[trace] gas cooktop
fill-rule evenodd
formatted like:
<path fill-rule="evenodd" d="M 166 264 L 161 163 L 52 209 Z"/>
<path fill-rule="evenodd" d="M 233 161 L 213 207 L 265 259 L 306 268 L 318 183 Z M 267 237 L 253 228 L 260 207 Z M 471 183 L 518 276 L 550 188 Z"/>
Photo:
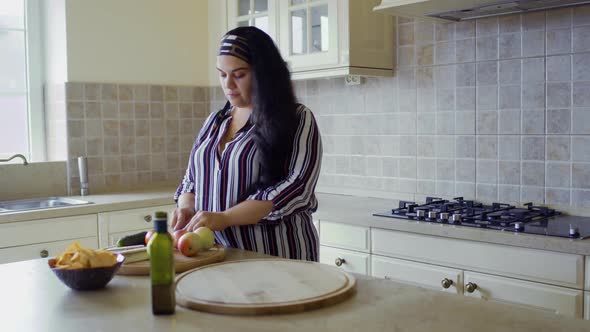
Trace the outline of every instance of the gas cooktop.
<path fill-rule="evenodd" d="M 536 206 L 532 203 L 527 203 L 520 207 L 503 203 L 495 203 L 487 205 L 471 200 L 466 200 L 461 197 L 457 197 L 450 200 L 434 197 L 427 197 L 424 205 L 409 201 L 400 201 L 398 207 L 383 213 L 375 213 L 374 216 L 378 216 L 422 222 L 437 223 L 521 233 L 534 234 L 579 239 L 590 237 L 590 217 L 567 216 L 558 211 L 542 206 Z"/>

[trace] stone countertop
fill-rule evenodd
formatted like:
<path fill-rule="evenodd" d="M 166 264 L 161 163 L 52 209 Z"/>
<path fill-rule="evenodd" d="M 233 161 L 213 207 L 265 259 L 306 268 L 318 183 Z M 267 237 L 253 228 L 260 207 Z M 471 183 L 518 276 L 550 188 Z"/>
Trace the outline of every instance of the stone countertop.
<path fill-rule="evenodd" d="M 92 204 L 59 208 L 54 208 L 39 210 L 34 210 L 0 214 L 0 224 L 5 223 L 41 219 L 54 218 L 114 211 L 130 209 L 150 207 L 162 205 L 174 205 L 173 196 L 177 187 L 171 188 L 160 188 L 114 193 L 100 194 L 84 196 L 68 196 L 68 198 L 92 202 Z"/>
<path fill-rule="evenodd" d="M 398 201 L 394 199 L 389 199 L 331 194 L 323 193 L 317 193 L 319 204 L 318 211 L 312 216 L 316 219 L 363 226 L 458 239 L 484 242 L 583 255 L 590 255 L 590 239 L 578 240 L 534 235 L 520 234 L 458 226 L 409 221 L 373 216 L 373 213 L 384 212 L 397 205 Z M 0 224 L 5 223 L 39 219 L 53 218 L 148 207 L 174 204 L 173 197 L 176 188 L 169 187 L 145 190 L 83 196 L 72 196 L 71 198 L 89 201 L 94 203 L 88 205 L 0 214 Z"/>
<path fill-rule="evenodd" d="M 457 332 L 470 331 L 590 331 L 590 322 L 531 310 L 506 304 L 488 302 L 477 299 L 419 288 L 390 281 L 357 275 L 357 290 L 354 296 L 342 303 L 303 313 L 257 316 L 237 316 L 213 314 L 190 310 L 178 306 L 174 316 L 152 316 L 151 309 L 149 276 L 116 276 L 104 290 L 85 292 L 72 291 L 60 282 L 48 267 L 45 259 L 38 259 L 0 265 L 0 273 L 3 277 L 0 284 L 2 328 L 6 331 L 233 331 L 449 331 Z M 265 255 L 239 250 L 228 250 L 226 261 L 270 257 Z"/>
<path fill-rule="evenodd" d="M 355 225 L 415 233 L 450 238 L 483 242 L 568 253 L 584 255 L 590 255 L 590 239 L 579 240 L 528 234 L 522 234 L 492 230 L 484 230 L 476 228 L 433 223 L 404 220 L 375 216 L 371 214 L 387 211 L 398 205 L 398 200 L 318 193 L 317 196 L 319 203 L 318 211 L 313 215 L 314 219 L 330 221 Z"/>

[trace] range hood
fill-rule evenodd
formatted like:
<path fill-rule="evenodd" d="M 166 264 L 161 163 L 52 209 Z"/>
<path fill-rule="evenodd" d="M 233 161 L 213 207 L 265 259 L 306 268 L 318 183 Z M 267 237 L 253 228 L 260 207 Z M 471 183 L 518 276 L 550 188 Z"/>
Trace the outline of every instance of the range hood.
<path fill-rule="evenodd" d="M 423 18 L 436 20 L 459 21 L 495 16 L 529 12 L 580 5 L 585 4 L 590 4 L 590 0 L 491 0 L 382 0 L 381 4 L 372 10 L 398 16 L 417 18 Z"/>

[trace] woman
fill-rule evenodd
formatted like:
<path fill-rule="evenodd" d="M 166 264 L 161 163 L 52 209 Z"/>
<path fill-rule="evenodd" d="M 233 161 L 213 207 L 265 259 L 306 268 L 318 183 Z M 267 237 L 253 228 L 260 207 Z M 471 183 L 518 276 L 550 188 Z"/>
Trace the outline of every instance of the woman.
<path fill-rule="evenodd" d="M 177 207 L 172 216 L 172 228 L 193 230 L 204 225 L 215 231 L 216 242 L 225 246 L 249 250 L 287 258 L 317 261 L 319 246 L 318 236 L 312 221 L 311 213 L 317 209 L 317 201 L 314 194 L 320 167 L 322 152 L 320 136 L 314 117 L 309 109 L 296 103 L 289 72 L 278 50 L 269 36 L 255 27 L 241 27 L 230 31 L 223 37 L 217 60 L 221 85 L 228 101 L 223 109 L 209 116 L 199 134 L 192 149 L 186 174 L 176 193 Z"/>

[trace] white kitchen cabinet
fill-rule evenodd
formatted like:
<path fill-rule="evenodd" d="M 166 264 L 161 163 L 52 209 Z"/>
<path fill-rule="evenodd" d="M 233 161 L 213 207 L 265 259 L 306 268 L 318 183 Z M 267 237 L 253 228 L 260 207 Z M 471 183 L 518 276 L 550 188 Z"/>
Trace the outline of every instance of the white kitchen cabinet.
<path fill-rule="evenodd" d="M 156 211 L 164 211 L 169 213 L 176 207 L 173 205 L 160 206 L 145 208 L 108 212 L 98 214 L 98 235 L 100 247 L 105 247 L 113 245 L 120 237 L 141 231 L 153 229 L 152 219 L 153 215 Z M 170 225 L 170 220 L 168 224 Z"/>
<path fill-rule="evenodd" d="M 590 292 L 584 292 L 584 319 L 589 320 L 590 320 Z"/>
<path fill-rule="evenodd" d="M 283 56 L 289 65 L 293 79 L 306 79 L 350 75 L 393 76 L 395 26 L 393 17 L 373 12 L 373 7 L 378 4 L 377 0 L 226 0 L 228 30 L 239 26 L 250 25 L 257 26 L 268 32 L 278 46 Z"/>
<path fill-rule="evenodd" d="M 391 257 L 389 273 L 393 274 L 398 271 L 397 280 L 408 282 L 418 280 L 424 285 L 434 285 L 435 280 L 440 278 L 436 271 L 442 267 L 454 269 L 456 274 L 463 273 L 463 293 L 468 296 L 514 304 L 540 310 L 581 318 L 583 313 L 584 263 L 585 256 L 486 243 L 372 228 L 371 233 L 371 251 L 373 276 L 386 275 L 379 262 L 379 256 Z"/>
<path fill-rule="evenodd" d="M 95 235 L 92 237 L 88 237 L 51 242 L 35 244 L 23 246 L 19 246 L 0 249 L 0 264 L 40 258 L 50 258 L 60 254 L 73 242 L 77 240 L 85 247 L 93 249 L 97 249 L 98 239 Z"/>
<path fill-rule="evenodd" d="M 283 1 L 279 7 L 280 36 L 279 38 L 281 53 L 290 66 L 293 73 L 297 73 L 307 68 L 322 68 L 336 66 L 339 61 L 339 32 L 338 23 L 344 26 L 346 22 L 339 22 L 338 6 L 343 6 L 346 1 L 326 0 L 292 0 L 290 1 Z"/>
<path fill-rule="evenodd" d="M 590 291 L 590 256 L 585 256 L 585 278 L 584 289 Z"/>
<path fill-rule="evenodd" d="M 583 289 L 584 271 L 584 256 L 525 248 L 432 236 L 372 228 L 371 233 L 371 253 L 386 256 L 474 271 L 534 281 L 579 289 Z"/>
<path fill-rule="evenodd" d="M 371 275 L 375 277 L 383 278 L 435 290 L 458 294 L 463 293 L 463 273 L 461 270 L 448 268 L 439 266 L 380 256 L 378 255 L 371 255 Z"/>
<path fill-rule="evenodd" d="M 496 0 L 455 0 L 451 1 L 421 0 L 382 0 L 380 4 L 374 8 L 375 11 L 383 14 L 413 18 L 437 22 L 441 22 L 445 23 L 449 21 L 431 17 L 426 15 L 432 13 L 436 13 L 445 12 L 450 10 L 465 9 L 483 5 L 485 3 L 500 2 Z"/>
<path fill-rule="evenodd" d="M 368 253 L 370 249 L 370 235 L 369 228 L 360 226 L 337 223 L 325 220 L 321 220 L 320 244 L 340 248 Z"/>
<path fill-rule="evenodd" d="M 248 26 L 255 26 L 264 31 L 274 40 L 277 40 L 278 34 L 278 0 L 229 0 L 227 3 L 227 18 L 230 29 L 235 27 Z"/>
<path fill-rule="evenodd" d="M 370 255 L 368 254 L 339 248 L 334 248 L 326 246 L 320 245 L 320 263 L 338 267 L 346 271 L 366 275 L 368 275 L 370 270 Z"/>
<path fill-rule="evenodd" d="M 584 292 L 581 290 L 572 289 L 526 281 L 466 271 L 464 272 L 465 284 L 465 296 L 474 297 L 492 301 L 509 303 L 541 311 L 549 312 L 578 318 L 582 318 L 583 308 L 583 300 Z"/>
<path fill-rule="evenodd" d="M 96 215 L 86 215 L 69 217 L 45 219 L 0 224 L 0 248 L 19 246 L 42 243 L 96 236 Z"/>
<path fill-rule="evenodd" d="M 96 248 L 98 243 L 96 238 L 97 220 L 96 215 L 83 215 L 71 217 L 44 219 L 29 221 L 0 224 L 0 263 L 12 262 L 27 259 L 50 257 L 62 251 L 71 243 L 76 240 L 89 247 Z"/>

